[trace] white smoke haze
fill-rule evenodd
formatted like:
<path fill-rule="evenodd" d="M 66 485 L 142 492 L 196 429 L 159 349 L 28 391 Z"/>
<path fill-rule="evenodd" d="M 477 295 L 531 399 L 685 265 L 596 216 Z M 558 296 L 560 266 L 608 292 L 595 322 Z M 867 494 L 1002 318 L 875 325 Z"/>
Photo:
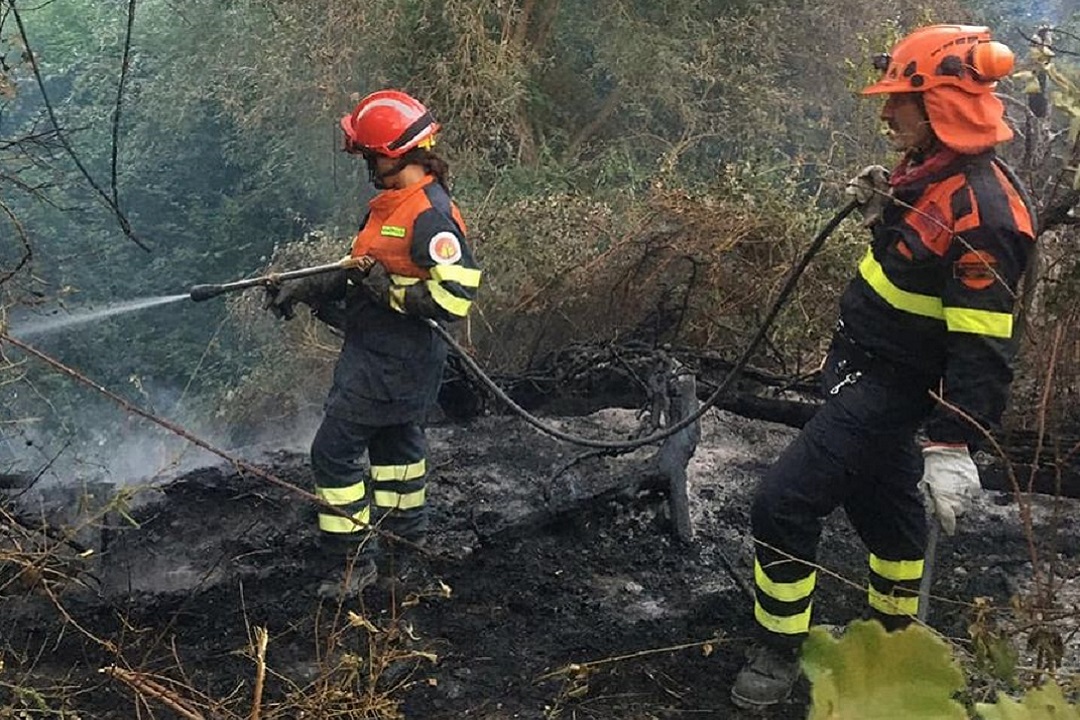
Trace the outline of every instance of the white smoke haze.
<path fill-rule="evenodd" d="M 170 430 L 137 415 L 128 413 L 106 398 L 87 389 L 82 406 L 75 416 L 64 415 L 65 427 L 46 432 L 39 423 L 24 422 L 5 432 L 0 448 L 0 473 L 15 474 L 34 479 L 35 490 L 47 491 L 60 487 L 103 483 L 113 485 L 158 485 L 197 468 L 229 462 Z M 321 418 L 320 408 L 312 408 L 285 423 L 272 422 L 239 428 L 217 419 L 199 402 L 184 403 L 181 388 L 139 386 L 145 403 L 132 403 L 234 458 L 256 463 L 265 461 L 271 453 L 307 453 Z"/>
<path fill-rule="evenodd" d="M 32 479 L 35 491 L 102 483 L 119 486 L 160 484 L 196 468 L 228 462 L 166 428 L 127 411 L 103 395 L 64 375 L 38 373 L 35 359 L 25 357 L 25 365 L 38 379 L 0 383 L 0 476 L 6 484 L 19 484 L 19 479 Z M 232 457 L 257 463 L 270 453 L 287 452 L 306 453 L 321 418 L 321 398 L 300 397 L 299 388 L 281 417 L 257 417 L 258 412 L 236 412 L 230 403 L 243 402 L 221 388 L 201 387 L 203 377 L 152 379 L 134 370 L 127 387 L 105 388 L 129 400 L 133 405 L 176 426 Z M 9 331 L 15 338 L 34 338 L 31 344 L 80 372 L 78 359 L 83 338 L 99 333 L 107 325 L 113 336 L 126 337 L 132 343 L 133 367 L 140 367 L 138 342 L 156 342 L 154 335 L 135 341 L 125 330 L 130 317 L 145 312 L 163 312 L 150 309 L 189 298 L 186 294 L 66 307 L 51 306 L 25 309 L 13 316 Z M 199 307 L 184 309 L 197 322 Z M 220 405 L 212 405 L 209 396 L 220 398 Z M 225 381 L 228 387 L 240 381 L 236 378 Z"/>

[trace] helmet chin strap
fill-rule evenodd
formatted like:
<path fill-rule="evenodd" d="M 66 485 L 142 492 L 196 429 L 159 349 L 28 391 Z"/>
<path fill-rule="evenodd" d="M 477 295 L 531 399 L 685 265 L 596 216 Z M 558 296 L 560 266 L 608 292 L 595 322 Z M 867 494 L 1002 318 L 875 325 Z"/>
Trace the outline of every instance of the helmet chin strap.
<path fill-rule="evenodd" d="M 376 189 L 383 190 L 389 187 L 386 182 L 387 179 L 397 174 L 409 164 L 409 161 L 404 158 L 399 158 L 391 168 L 385 172 L 379 172 L 377 164 L 377 156 L 373 154 L 364 156 L 367 165 L 369 180 Z"/>

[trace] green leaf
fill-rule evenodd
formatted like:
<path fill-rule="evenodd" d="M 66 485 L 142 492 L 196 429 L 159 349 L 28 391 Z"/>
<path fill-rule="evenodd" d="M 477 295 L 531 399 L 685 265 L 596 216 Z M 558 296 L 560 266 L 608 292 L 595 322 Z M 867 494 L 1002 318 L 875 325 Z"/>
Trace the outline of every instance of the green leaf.
<path fill-rule="evenodd" d="M 1066 91 L 1074 95 L 1080 92 L 1080 88 L 1073 82 L 1069 76 L 1058 71 L 1054 65 L 1050 64 L 1045 67 L 1047 73 L 1051 80 Z"/>
<path fill-rule="evenodd" d="M 1080 116 L 1080 103 L 1074 96 L 1064 93 L 1055 91 L 1050 94 L 1055 107 L 1064 111 L 1075 118 Z"/>
<path fill-rule="evenodd" d="M 948 644 L 923 627 L 914 625 L 902 631 L 888 634 L 877 621 L 859 621 L 851 624 L 839 641 L 822 628 L 812 628 L 803 649 L 802 666 L 812 685 L 810 720 L 892 720 L 896 718 L 918 718 L 922 720 L 964 720 L 967 716 L 962 705 L 952 699 L 952 695 L 964 686 L 964 678 Z"/>
<path fill-rule="evenodd" d="M 1022 702 L 1015 701 L 1000 693 L 997 702 L 992 704 L 976 703 L 976 712 L 984 720 L 1080 720 L 1080 713 L 1075 706 L 1068 704 L 1065 700 L 1060 689 L 1055 683 L 1051 682 L 1042 687 L 1028 692 L 1024 697 Z"/>
<path fill-rule="evenodd" d="M 1010 637 L 1006 636 L 980 638 L 975 644 L 977 657 L 982 667 L 994 677 L 1005 682 L 1016 683 L 1016 670 L 1019 658 L 1018 650 L 1013 646 Z"/>

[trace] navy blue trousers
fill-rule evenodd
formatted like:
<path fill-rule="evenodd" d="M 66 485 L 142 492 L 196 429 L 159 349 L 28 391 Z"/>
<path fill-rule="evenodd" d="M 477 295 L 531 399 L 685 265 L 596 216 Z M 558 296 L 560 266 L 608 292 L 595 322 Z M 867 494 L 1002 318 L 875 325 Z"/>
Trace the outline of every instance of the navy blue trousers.
<path fill-rule="evenodd" d="M 318 515 L 319 527 L 326 542 L 350 547 L 363 543 L 372 550 L 376 546 L 369 530 L 372 525 L 414 542 L 423 541 L 428 523 L 426 499 L 426 442 L 423 428 L 416 423 L 381 426 L 364 425 L 327 414 L 310 447 L 317 495 L 341 511 L 343 515 L 321 510 Z M 368 458 L 367 467 L 361 462 L 366 451 Z"/>
<path fill-rule="evenodd" d="M 933 408 L 928 379 L 912 377 L 865 356 L 838 337 L 832 345 L 822 374 L 826 402 L 765 475 L 754 496 L 751 518 L 755 550 L 755 616 L 769 641 L 781 646 L 800 643 L 811 625 L 812 598 L 817 576 L 814 567 L 824 517 L 841 505 L 869 551 L 868 603 L 874 615 L 893 628 L 904 625 L 916 611 L 927 530 L 926 515 L 918 485 L 922 472 L 922 456 L 914 440 L 920 425 Z"/>

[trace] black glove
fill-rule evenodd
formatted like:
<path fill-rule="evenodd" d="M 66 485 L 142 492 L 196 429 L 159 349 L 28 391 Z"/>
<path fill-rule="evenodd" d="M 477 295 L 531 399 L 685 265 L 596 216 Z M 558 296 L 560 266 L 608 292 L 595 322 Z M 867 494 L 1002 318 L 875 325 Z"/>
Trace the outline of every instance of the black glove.
<path fill-rule="evenodd" d="M 266 297 L 263 308 L 271 311 L 276 317 L 288 320 L 294 316 L 296 302 L 302 302 L 313 307 L 340 299 L 345 295 L 346 270 L 333 270 L 328 272 L 266 286 Z"/>
<path fill-rule="evenodd" d="M 449 321 L 460 319 L 452 315 L 436 303 L 427 286 L 423 282 L 407 287 L 404 298 L 404 307 L 407 314 L 436 320 Z"/>
<path fill-rule="evenodd" d="M 363 278 L 358 281 L 365 294 L 376 303 L 397 310 L 403 310 L 405 314 L 440 320 L 451 320 L 456 319 L 451 316 L 434 301 L 426 285 L 422 282 L 407 286 L 401 297 L 402 303 L 401 307 L 394 306 L 391 301 L 391 290 L 393 283 L 386 268 L 380 263 L 376 262 Z"/>
<path fill-rule="evenodd" d="M 323 303 L 313 308 L 313 314 L 318 320 L 339 331 L 344 332 L 346 324 L 347 313 L 344 302 L 335 301 Z"/>
<path fill-rule="evenodd" d="M 356 275 L 359 271 L 354 270 L 348 271 L 354 273 L 350 278 L 350 282 L 360 285 L 366 295 L 378 305 L 390 307 L 391 303 L 390 293 L 392 282 L 388 272 L 383 264 L 376 261 L 368 271 L 361 278 L 357 279 Z"/>

